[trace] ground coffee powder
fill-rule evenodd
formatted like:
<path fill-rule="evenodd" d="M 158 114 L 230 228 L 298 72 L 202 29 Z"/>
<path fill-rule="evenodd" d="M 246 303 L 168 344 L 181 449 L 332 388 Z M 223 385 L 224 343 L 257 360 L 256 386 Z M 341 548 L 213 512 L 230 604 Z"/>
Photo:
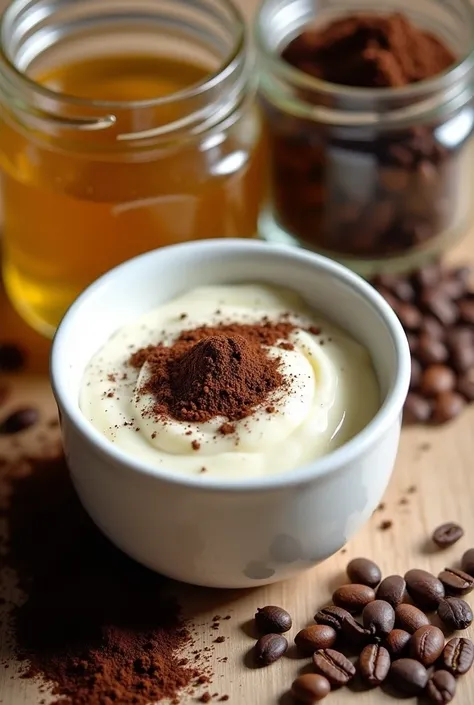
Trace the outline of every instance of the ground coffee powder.
<path fill-rule="evenodd" d="M 223 416 L 229 421 L 234 421 L 247 417 L 257 405 L 264 403 L 269 394 L 283 385 L 283 379 L 278 369 L 279 358 L 270 358 L 265 347 L 287 337 L 294 327 L 290 322 L 264 323 L 258 324 L 236 324 L 199 328 L 183 332 L 171 346 L 159 345 L 139 351 L 131 357 L 130 364 L 140 368 L 146 360 L 150 369 L 150 377 L 139 392 L 151 394 L 155 400 L 151 413 L 161 417 L 170 417 L 180 420 L 196 422 L 204 422 L 217 416 Z M 226 424 L 222 432 L 229 432 Z"/>
<path fill-rule="evenodd" d="M 182 650 L 192 644 L 191 635 L 180 614 L 179 606 L 170 591 L 170 582 L 138 565 L 112 546 L 93 525 L 81 507 L 69 479 L 64 459 L 59 457 L 53 460 L 26 460 L 12 464 L 4 460 L 0 463 L 0 511 L 8 524 L 9 540 L 4 561 L 16 571 L 20 588 L 26 592 L 27 601 L 14 612 L 14 633 L 18 658 L 25 663 L 24 678 L 40 677 L 43 682 L 53 682 L 57 705 L 100 705 L 125 704 L 143 705 L 167 698 L 178 703 L 180 690 L 201 686 L 209 681 L 205 668 L 199 668 L 199 652 L 189 664 Z"/>
<path fill-rule="evenodd" d="M 451 51 L 432 34 L 417 27 L 401 14 L 395 13 L 387 16 L 373 15 L 353 15 L 333 22 L 326 27 L 306 31 L 292 41 L 283 52 L 283 56 L 288 62 L 317 77 L 333 83 L 359 87 L 400 87 L 432 77 L 440 73 L 453 63 L 455 59 Z"/>

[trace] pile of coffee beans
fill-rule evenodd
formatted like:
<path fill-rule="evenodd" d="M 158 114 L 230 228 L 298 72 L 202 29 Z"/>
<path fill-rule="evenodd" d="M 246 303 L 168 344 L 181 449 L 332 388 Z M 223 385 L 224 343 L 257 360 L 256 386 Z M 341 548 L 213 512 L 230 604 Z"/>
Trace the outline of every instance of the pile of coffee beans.
<path fill-rule="evenodd" d="M 412 369 L 410 390 L 405 404 L 404 419 L 406 424 L 421 423 L 442 424 L 458 416 L 469 402 L 474 401 L 474 305 L 473 270 L 468 267 L 448 267 L 436 262 L 405 276 L 384 274 L 379 276 L 372 282 L 399 317 L 407 335 L 412 356 Z"/>
<path fill-rule="evenodd" d="M 452 633 L 469 628 L 474 619 L 471 606 L 462 598 L 474 590 L 474 548 L 464 552 L 460 568 L 445 568 L 437 577 L 423 569 L 409 569 L 404 576 L 391 574 L 383 579 L 380 569 L 371 559 L 355 558 L 347 565 L 348 582 L 334 591 L 331 604 L 319 610 L 314 616 L 315 624 L 301 629 L 293 639 L 300 656 L 311 657 L 314 672 L 299 676 L 291 685 L 291 693 L 296 702 L 312 704 L 324 699 L 332 690 L 346 686 L 357 677 L 369 689 L 389 683 L 393 692 L 402 697 L 422 695 L 427 701 L 440 705 L 447 705 L 455 696 L 458 677 L 468 672 L 474 662 L 474 643 L 469 639 Z M 282 635 L 292 629 L 292 618 L 286 610 L 277 606 L 267 606 L 257 610 L 254 625 L 262 635 L 255 644 L 255 661 L 262 666 L 268 666 L 281 658 L 288 650 L 288 639 Z M 434 531 L 433 537 L 441 535 L 446 524 Z M 445 643 L 445 634 L 451 638 Z M 435 618 L 440 626 L 433 623 Z"/>

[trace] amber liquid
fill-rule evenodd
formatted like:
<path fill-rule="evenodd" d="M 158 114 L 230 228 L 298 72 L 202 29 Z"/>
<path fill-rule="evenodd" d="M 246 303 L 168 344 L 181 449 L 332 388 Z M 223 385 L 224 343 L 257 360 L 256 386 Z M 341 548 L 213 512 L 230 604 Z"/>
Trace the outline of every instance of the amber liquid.
<path fill-rule="evenodd" d="M 0 156 L 3 173 L 4 215 L 4 277 L 7 290 L 16 308 L 33 326 L 47 334 L 53 333 L 65 310 L 85 286 L 110 268 L 133 256 L 168 244 L 206 238 L 254 236 L 263 186 L 263 159 L 258 123 L 252 115 L 235 123 L 225 134 L 182 141 L 167 149 L 110 160 L 100 152 L 101 143 L 115 140 L 114 130 L 92 133 L 100 157 L 95 158 L 89 152 L 58 150 L 52 141 L 36 140 L 10 123 L 2 124 L 0 131 Z M 114 56 L 94 61 L 79 61 L 34 78 L 59 93 L 90 99 L 117 101 L 147 100 L 175 93 L 201 81 L 206 75 L 206 69 L 188 63 L 152 56 Z M 143 129 L 139 115 L 132 112 L 127 126 L 133 131 Z"/>

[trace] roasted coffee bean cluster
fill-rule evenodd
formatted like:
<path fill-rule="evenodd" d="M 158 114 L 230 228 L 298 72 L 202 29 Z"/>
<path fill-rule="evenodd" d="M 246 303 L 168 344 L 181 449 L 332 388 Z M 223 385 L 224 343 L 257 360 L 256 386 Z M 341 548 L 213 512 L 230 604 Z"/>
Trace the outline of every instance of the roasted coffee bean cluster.
<path fill-rule="evenodd" d="M 466 629 L 472 624 L 474 617 L 470 606 L 462 597 L 474 590 L 474 547 L 463 554 L 460 568 L 446 568 L 437 577 L 423 569 L 411 569 L 404 575 L 390 575 L 383 579 L 379 568 L 371 559 L 355 558 L 347 566 L 348 583 L 336 589 L 333 594 L 333 603 L 316 612 L 314 625 L 303 628 L 294 638 L 297 651 L 303 656 L 311 656 L 314 673 L 306 673 L 295 680 L 291 688 L 291 693 L 297 703 L 315 703 L 325 698 L 331 690 L 345 686 L 358 676 L 367 688 L 376 688 L 387 680 L 401 697 L 423 695 L 427 702 L 446 705 L 454 699 L 458 677 L 465 674 L 474 663 L 474 642 L 456 634 L 445 643 L 445 634 Z M 258 609 L 255 618 L 256 628 L 263 634 L 255 645 L 256 663 L 269 666 L 283 656 L 288 648 L 288 641 L 282 634 L 292 628 L 292 619 L 287 611 L 277 606 L 269 606 Z M 436 613 L 444 630 L 433 624 L 427 613 Z M 442 535 L 443 524 L 434 535 Z"/>
<path fill-rule="evenodd" d="M 421 423 L 442 424 L 458 416 L 469 402 L 474 401 L 474 290 L 472 284 L 473 270 L 467 267 L 449 268 L 438 263 L 419 269 L 409 276 L 381 275 L 374 279 L 373 284 L 397 314 L 407 334 L 412 356 L 412 367 L 411 384 L 404 411 L 404 420 L 406 424 Z"/>

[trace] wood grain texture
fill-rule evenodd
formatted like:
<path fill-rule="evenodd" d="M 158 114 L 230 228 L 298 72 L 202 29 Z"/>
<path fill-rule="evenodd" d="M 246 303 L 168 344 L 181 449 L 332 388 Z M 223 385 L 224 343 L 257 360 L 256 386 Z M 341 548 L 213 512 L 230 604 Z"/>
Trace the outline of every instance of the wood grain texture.
<path fill-rule="evenodd" d="M 213 644 L 215 677 L 211 692 L 230 695 L 230 702 L 239 705 L 291 705 L 288 689 L 293 679 L 307 667 L 308 661 L 295 658 L 294 650 L 271 667 L 257 670 L 249 666 L 249 655 L 254 643 L 248 624 L 258 606 L 277 604 L 283 606 L 293 615 L 294 625 L 289 637 L 291 641 L 298 630 L 311 622 L 316 610 L 327 603 L 334 588 L 343 582 L 345 565 L 354 556 L 369 556 L 380 565 L 384 574 L 403 573 L 410 567 L 421 567 L 437 573 L 447 565 L 456 565 L 463 551 L 474 545 L 474 469 L 474 406 L 454 423 L 437 430 L 421 429 L 404 431 L 395 472 L 384 500 L 385 510 L 376 512 L 367 525 L 344 550 L 323 564 L 294 580 L 282 584 L 246 591 L 211 591 L 184 586 L 179 588 L 185 613 L 197 624 L 199 646 L 209 645 L 218 634 L 228 637 L 223 644 Z M 31 354 L 27 373 L 13 381 L 14 393 L 10 401 L 11 407 L 25 403 L 40 404 L 45 420 L 56 413 L 47 378 L 48 343 L 27 328 L 9 307 L 4 296 L 0 294 L 0 337 L 20 340 Z M 0 701 L 5 705 L 35 705 L 42 698 L 36 685 L 16 677 L 16 665 L 12 660 L 8 669 L 0 668 Z M 444 551 L 435 551 L 428 540 L 433 528 L 449 519 L 458 521 L 465 527 L 465 537 L 456 545 Z M 381 690 L 359 693 L 345 689 L 331 694 L 326 702 L 331 705 L 381 705 L 395 701 Z M 474 671 L 460 680 L 455 704 L 470 705 L 474 704 Z M 462 243 L 452 255 L 453 261 L 473 260 L 474 234 Z M 231 620 L 222 622 L 219 632 L 210 630 L 211 617 L 216 613 L 233 615 Z M 30 449 L 41 443 L 34 431 L 24 434 L 23 444 Z M 3 626 L 0 635 L 0 655 L 6 656 L 10 653 Z M 242 0 L 246 15 L 250 16 L 255 6 L 254 0 Z M 1 593 L 13 598 L 9 581 L 6 575 Z M 379 526 L 385 519 L 394 522 L 390 529 L 382 531 Z M 228 656 L 227 663 L 218 662 L 221 656 Z M 416 492 L 406 493 L 411 486 L 416 486 Z M 196 698 L 187 698 L 184 703 L 196 702 Z M 8 443 L 1 442 L 0 453 Z"/>

